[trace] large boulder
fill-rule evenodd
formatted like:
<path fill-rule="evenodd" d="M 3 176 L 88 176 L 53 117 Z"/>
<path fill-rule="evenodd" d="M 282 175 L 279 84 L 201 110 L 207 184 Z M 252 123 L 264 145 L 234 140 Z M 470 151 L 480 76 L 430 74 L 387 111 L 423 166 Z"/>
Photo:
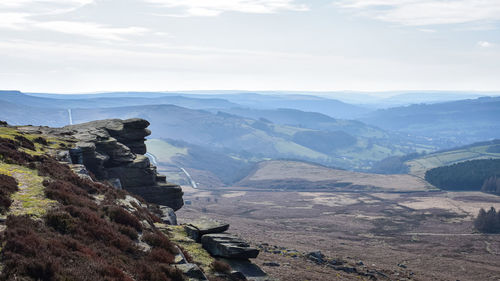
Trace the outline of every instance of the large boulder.
<path fill-rule="evenodd" d="M 161 218 L 162 222 L 170 225 L 177 225 L 177 218 L 175 212 L 172 208 L 165 206 L 160 206 L 160 210 L 162 214 L 160 220 Z"/>
<path fill-rule="evenodd" d="M 259 255 L 259 250 L 250 246 L 248 243 L 233 235 L 225 233 L 220 233 L 216 234 L 206 234 L 201 237 L 201 241 L 203 248 L 207 250 L 211 255 L 231 259 L 244 259 L 255 258 Z"/>

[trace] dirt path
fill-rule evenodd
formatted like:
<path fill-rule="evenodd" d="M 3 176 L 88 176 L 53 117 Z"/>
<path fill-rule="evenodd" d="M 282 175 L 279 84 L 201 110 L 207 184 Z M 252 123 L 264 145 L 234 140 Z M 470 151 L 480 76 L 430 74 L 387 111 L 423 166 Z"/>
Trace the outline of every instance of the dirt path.
<path fill-rule="evenodd" d="M 19 216 L 24 215 L 29 215 L 36 218 L 43 216 L 49 208 L 55 204 L 55 201 L 46 198 L 44 192 L 43 177 L 38 176 L 37 171 L 29 169 L 23 166 L 0 163 L 0 173 L 2 173 L 14 177 L 18 183 L 19 190 L 11 196 L 13 202 L 9 210 L 8 215 L 15 215 Z"/>

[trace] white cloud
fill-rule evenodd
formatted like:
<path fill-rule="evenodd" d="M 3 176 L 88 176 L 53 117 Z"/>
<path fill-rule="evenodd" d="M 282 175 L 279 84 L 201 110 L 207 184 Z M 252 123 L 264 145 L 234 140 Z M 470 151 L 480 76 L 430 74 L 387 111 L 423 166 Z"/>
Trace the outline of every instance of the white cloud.
<path fill-rule="evenodd" d="M 481 47 L 482 48 L 489 48 L 494 46 L 495 45 L 487 41 L 479 41 L 478 43 L 477 41 L 477 46 Z"/>
<path fill-rule="evenodd" d="M 74 4 L 81 5 L 88 4 L 94 2 L 94 0 L 2 0 L 0 3 L 0 7 L 3 6 L 12 7 L 16 7 L 30 5 L 39 3 L 44 4 L 56 4 L 69 5 Z"/>
<path fill-rule="evenodd" d="M 62 33 L 106 40 L 124 40 L 124 36 L 142 34 L 149 31 L 148 29 L 139 27 L 114 27 L 98 23 L 85 21 L 49 20 L 40 20 L 39 16 L 50 15 L 59 15 L 73 11 L 90 4 L 95 3 L 95 0 L 0 0 L 0 28 L 6 29 L 23 30 L 38 30 L 42 29 Z"/>
<path fill-rule="evenodd" d="M 29 14 L 23 13 L 0 13 L 0 28 L 15 29 L 23 29 L 23 25 L 29 22 L 30 21 L 26 19 L 29 15 Z"/>
<path fill-rule="evenodd" d="M 422 32 L 429 33 L 434 33 L 437 31 L 434 29 L 430 29 L 422 28 L 417 29 Z"/>
<path fill-rule="evenodd" d="M 305 4 L 298 4 L 293 0 L 209 0 L 145 0 L 143 1 L 171 8 L 179 8 L 183 10 L 183 15 L 188 16 L 216 16 L 226 12 L 232 12 L 253 13 L 264 14 L 275 13 L 279 11 L 304 11 L 309 9 Z"/>
<path fill-rule="evenodd" d="M 7 11 L 13 12 L 12 11 L 28 13 L 32 15 L 61 14 L 62 13 L 69 12 L 95 2 L 95 0 L 2 0 L 0 3 L 0 11 L 9 12 Z"/>
<path fill-rule="evenodd" d="M 450 24 L 455 24 L 479 22 L 500 21 L 500 1 L 496 0 L 337 0 L 335 4 L 341 7 L 358 11 L 362 15 L 388 22 L 398 23 L 403 25 L 418 26 Z"/>
<path fill-rule="evenodd" d="M 127 35 L 135 35 L 142 34 L 148 31 L 148 29 L 139 27 L 128 27 L 124 28 L 112 27 L 104 26 L 100 24 L 88 22 L 55 21 L 48 22 L 43 22 L 37 23 L 37 27 L 49 30 L 75 35 L 79 35 L 98 39 L 115 40 L 125 40 L 122 36 Z"/>

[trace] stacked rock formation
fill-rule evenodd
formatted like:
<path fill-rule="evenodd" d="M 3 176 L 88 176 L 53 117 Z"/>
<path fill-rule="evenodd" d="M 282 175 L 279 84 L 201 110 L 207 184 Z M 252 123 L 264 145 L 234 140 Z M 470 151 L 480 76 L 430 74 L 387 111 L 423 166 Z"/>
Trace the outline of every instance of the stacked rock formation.
<path fill-rule="evenodd" d="M 68 126 L 58 130 L 60 134 L 70 135 L 77 140 L 76 147 L 80 151 L 82 163 L 74 164 L 82 164 L 100 180 L 108 180 L 118 188 L 122 188 L 132 193 L 139 195 L 149 202 L 167 206 L 176 211 L 183 206 L 182 189 L 178 185 L 167 183 L 165 177 L 157 174 L 156 167 L 150 164 L 149 160 L 144 154 L 146 153 L 145 138 L 151 133 L 147 128 L 150 122 L 136 118 L 127 120 L 113 119 L 103 120 Z"/>
<path fill-rule="evenodd" d="M 250 245 L 236 236 L 225 232 L 229 229 L 229 224 L 224 223 L 216 220 L 206 218 L 202 218 L 184 225 L 184 228 L 188 236 L 197 242 L 202 244 L 203 248 L 205 249 L 213 256 L 232 259 L 246 259 L 255 258 L 259 255 L 259 250 L 250 246 Z"/>
<path fill-rule="evenodd" d="M 257 280 L 262 281 L 273 280 L 263 271 L 249 260 L 257 257 L 260 251 L 240 238 L 232 234 L 226 233 L 230 225 L 216 220 L 203 218 L 189 222 L 183 226 L 188 236 L 198 243 L 201 243 L 203 248 L 214 257 L 229 264 L 233 271 L 231 276 L 241 276 L 236 280 Z"/>

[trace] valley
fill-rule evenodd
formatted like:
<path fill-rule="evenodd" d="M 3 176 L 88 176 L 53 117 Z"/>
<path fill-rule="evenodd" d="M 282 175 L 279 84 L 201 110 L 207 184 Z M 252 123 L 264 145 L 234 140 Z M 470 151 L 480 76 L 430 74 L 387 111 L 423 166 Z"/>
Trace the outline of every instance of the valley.
<path fill-rule="evenodd" d="M 463 191 L 442 190 L 426 181 L 426 171 L 447 166 L 472 160 L 500 158 L 496 116 L 500 109 L 497 97 L 413 105 L 403 104 L 397 107 L 382 109 L 372 106 L 353 105 L 322 97 L 295 95 L 237 93 L 217 94 L 150 93 L 147 99 L 136 92 L 57 96 L 46 94 L 27 94 L 16 91 L 0 93 L 0 119 L 13 124 L 64 126 L 69 122 L 68 109 L 75 124 L 97 119 L 142 117 L 149 126 L 141 134 L 122 139 L 134 149 L 136 142 L 141 141 L 140 152 L 145 153 L 135 165 L 148 169 L 148 163 L 155 165 L 165 186 L 182 185 L 184 206 L 176 211 L 179 224 L 203 217 L 215 219 L 231 224 L 229 232 L 240 236 L 262 252 L 254 262 L 272 276 L 284 280 L 498 280 L 499 276 L 500 235 L 480 233 L 473 223 L 480 209 L 500 208 L 500 197 L 491 193 L 497 192 L 495 173 L 481 176 L 478 181 L 488 179 L 491 186 L 484 192 L 476 185 Z M 180 189 L 176 189 L 175 209 L 182 205 Z M 95 148 L 103 149 L 116 142 L 110 138 Z M 443 172 L 436 178 L 450 180 L 456 177 Z M 452 117 L 460 110 L 471 113 L 458 118 Z M 146 192 L 147 200 L 155 200 L 159 197 Z M 142 192 L 146 188 L 137 185 L 134 192 Z M 121 121 L 114 119 L 104 123 L 114 124 Z M 125 148 L 119 153 L 133 153 Z M 472 114 L 486 109 L 485 114 Z M 96 160 L 106 156 L 96 155 Z M 51 128 L 39 127 L 50 132 Z"/>
<path fill-rule="evenodd" d="M 185 197 L 190 203 L 177 212 L 179 217 L 185 220 L 206 216 L 216 218 L 231 224 L 230 232 L 238 234 L 256 245 L 269 244 L 272 251 L 262 253 L 255 261 L 268 273 L 283 280 L 363 280 L 359 275 L 337 270 L 328 265 L 318 265 L 304 257 L 307 253 L 320 250 L 327 257 L 345 262 L 344 266 L 356 268 L 358 272 L 374 272 L 378 280 L 403 280 L 407 278 L 413 280 L 497 280 L 500 276 L 498 256 L 500 252 L 500 236 L 481 234 L 474 229 L 472 221 L 480 208 L 500 207 L 500 197 L 477 192 L 433 192 L 391 193 L 369 192 L 362 193 L 287 191 L 266 190 L 258 191 L 197 190 L 184 186 Z M 301 254 L 294 259 L 288 253 L 295 249 Z M 273 262 L 280 266 L 265 266 Z"/>

